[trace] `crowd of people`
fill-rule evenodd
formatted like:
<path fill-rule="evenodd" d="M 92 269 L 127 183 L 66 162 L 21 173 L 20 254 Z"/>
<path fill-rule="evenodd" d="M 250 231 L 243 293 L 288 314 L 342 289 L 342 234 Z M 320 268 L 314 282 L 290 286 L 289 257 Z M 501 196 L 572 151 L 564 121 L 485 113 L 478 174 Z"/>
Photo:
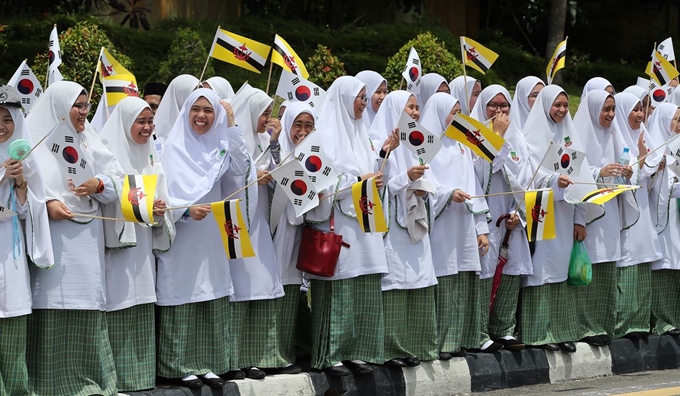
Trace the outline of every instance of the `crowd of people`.
<path fill-rule="evenodd" d="M 411 368 L 425 361 L 532 347 L 573 354 L 579 341 L 601 348 L 620 336 L 636 340 L 655 334 L 680 335 L 680 199 L 676 159 L 662 146 L 680 130 L 680 94 L 652 108 L 647 90 L 633 85 L 618 94 L 607 80 L 597 77 L 587 82 L 573 120 L 566 91 L 530 75 L 518 81 L 513 96 L 501 85 L 482 86 L 475 78 L 460 76 L 450 82 L 434 72 L 423 75 L 418 93 L 389 89 L 386 80 L 373 70 L 339 78 L 331 85 L 321 111 L 302 102 L 283 102 L 275 118 L 272 97 L 246 84 L 235 93 L 227 79 L 214 77 L 202 82 L 190 75 L 177 76 L 168 86 L 148 85 L 143 99 L 131 96 L 119 102 L 99 131 L 86 120 L 91 107 L 87 91 L 76 82 L 53 82 L 25 118 L 13 87 L 0 87 L 0 213 L 11 210 L 16 216 L 0 216 L 0 395 L 106 395 L 154 388 L 158 376 L 190 388 L 224 386 L 225 381 L 297 373 L 296 335 L 307 329 L 312 368 L 333 376 L 370 374 L 375 364 Z M 338 174 L 338 182 L 320 193 L 319 205 L 298 217 L 289 201 L 280 219 L 270 219 L 270 203 L 276 200 L 276 184 L 269 172 L 294 157 L 287 155 L 311 133 L 319 133 L 323 151 Z M 430 163 L 423 163 L 400 142 L 397 124 L 403 112 L 440 137 L 459 111 L 485 123 L 505 141 L 491 163 L 460 142 L 442 136 L 442 148 Z M 96 175 L 77 186 L 44 142 L 22 160 L 12 155 L 12 143 L 21 139 L 36 144 L 61 121 Z M 238 194 L 255 257 L 228 259 L 208 202 L 219 201 L 257 180 Z M 296 267 L 303 227 L 340 234 L 344 242 L 333 277 L 303 274 Z M 153 227 L 119 220 L 124 175 L 158 175 Z M 524 190 L 551 188 L 557 238 L 528 242 Z M 383 200 L 388 233 L 366 233 L 358 221 L 350 186 L 373 177 Z M 540 165 L 550 144 L 585 152 L 580 171 L 566 176 Z M 592 283 L 584 287 L 567 284 L 572 247 L 582 241 L 592 264 Z M 616 182 L 640 186 L 601 205 L 575 203 L 573 198 Z M 503 244 L 508 244 L 499 288 L 492 287 Z M 633 159 L 627 165 L 618 160 L 625 147 Z M 298 327 L 299 317 L 311 312 L 311 323 Z M 300 304 L 300 294 L 309 291 L 311 304 Z"/>

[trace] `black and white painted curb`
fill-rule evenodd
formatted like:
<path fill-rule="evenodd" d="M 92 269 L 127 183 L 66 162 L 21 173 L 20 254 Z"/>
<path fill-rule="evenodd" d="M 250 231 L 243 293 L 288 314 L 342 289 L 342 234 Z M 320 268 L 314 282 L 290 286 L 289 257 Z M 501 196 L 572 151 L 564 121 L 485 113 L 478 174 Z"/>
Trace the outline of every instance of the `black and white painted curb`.
<path fill-rule="evenodd" d="M 399 396 L 405 395 L 430 396 L 463 394 L 530 385 L 560 382 L 644 371 L 680 368 L 680 337 L 652 336 L 645 340 L 635 341 L 624 339 L 615 340 L 609 347 L 593 347 L 583 343 L 577 343 L 577 352 L 570 354 L 528 348 L 520 352 L 501 351 L 493 354 L 472 353 L 463 358 L 457 358 L 447 361 L 424 362 L 420 367 L 403 369 L 375 366 L 373 375 L 333 378 L 319 372 L 313 372 L 294 375 L 279 375 L 269 376 L 262 380 L 246 380 L 230 382 L 221 390 L 204 387 L 198 391 L 185 388 L 160 388 L 152 391 L 129 393 L 135 396 L 277 396 L 297 395 L 324 396 L 354 395 Z"/>

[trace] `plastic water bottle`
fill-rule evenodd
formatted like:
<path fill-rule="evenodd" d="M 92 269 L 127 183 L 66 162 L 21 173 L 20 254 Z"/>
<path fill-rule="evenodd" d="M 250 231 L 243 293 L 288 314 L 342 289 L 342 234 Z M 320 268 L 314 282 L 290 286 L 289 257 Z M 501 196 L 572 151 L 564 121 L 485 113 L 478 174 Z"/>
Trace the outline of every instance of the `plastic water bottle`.
<path fill-rule="evenodd" d="M 624 166 L 628 166 L 630 163 L 631 158 L 630 156 L 629 149 L 628 147 L 624 147 L 623 151 L 619 157 L 617 161 L 618 164 Z M 614 183 L 618 185 L 627 184 L 627 182 L 624 176 L 620 175 L 615 178 Z"/>

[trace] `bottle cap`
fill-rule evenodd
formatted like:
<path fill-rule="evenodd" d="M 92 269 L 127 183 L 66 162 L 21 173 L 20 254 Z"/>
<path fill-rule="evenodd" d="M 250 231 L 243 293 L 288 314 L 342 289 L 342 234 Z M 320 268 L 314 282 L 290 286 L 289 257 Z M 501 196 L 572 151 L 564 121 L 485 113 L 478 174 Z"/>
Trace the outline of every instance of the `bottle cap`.
<path fill-rule="evenodd" d="M 628 153 L 629 152 L 629 148 L 628 147 L 624 147 L 624 153 Z"/>

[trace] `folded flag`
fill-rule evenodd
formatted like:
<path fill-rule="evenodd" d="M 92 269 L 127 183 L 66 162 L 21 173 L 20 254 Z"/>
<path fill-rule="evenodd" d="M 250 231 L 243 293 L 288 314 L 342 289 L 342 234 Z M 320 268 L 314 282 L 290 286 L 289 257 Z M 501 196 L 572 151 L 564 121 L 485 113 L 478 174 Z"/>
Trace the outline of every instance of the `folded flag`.
<path fill-rule="evenodd" d="M 271 62 L 280 65 L 283 69 L 300 76 L 305 79 L 309 79 L 309 74 L 301 59 L 282 37 L 277 34 L 275 37 L 273 49 L 271 58 Z"/>
<path fill-rule="evenodd" d="M 78 142 L 80 139 L 76 132 L 71 130 L 66 123 L 71 121 L 61 120 L 52 130 L 43 143 L 50 150 L 57 160 L 59 166 L 73 181 L 76 186 L 80 186 L 86 181 L 94 176 L 94 172 L 91 165 L 85 158 L 83 150 Z"/>
<path fill-rule="evenodd" d="M 648 75 L 661 86 L 668 84 L 671 80 L 675 78 L 680 74 L 676 68 L 657 51 L 654 51 L 650 61 L 647 65 L 645 72 Z"/>
<path fill-rule="evenodd" d="M 271 47 L 251 39 L 218 28 L 210 51 L 210 56 L 212 57 L 257 73 L 261 72 L 269 55 Z"/>
<path fill-rule="evenodd" d="M 660 43 L 657 47 L 657 51 L 660 52 L 663 57 L 670 62 L 674 61 L 675 59 L 674 49 L 672 40 L 671 36 Z"/>
<path fill-rule="evenodd" d="M 552 57 L 550 61 L 547 66 L 546 72 L 548 84 L 551 84 L 557 72 L 565 66 L 565 61 L 567 45 L 567 39 L 566 39 L 557 45 Z"/>
<path fill-rule="evenodd" d="M 416 50 L 412 47 L 409 52 L 409 53 L 405 69 L 402 73 L 402 75 L 406 82 L 406 90 L 413 93 L 418 93 L 420 88 L 420 84 L 422 75 L 422 67 L 419 56 Z"/>
<path fill-rule="evenodd" d="M 236 200 L 222 201 L 211 203 L 211 212 L 217 224 L 227 257 L 230 259 L 238 259 L 242 258 L 255 257 L 255 253 L 252 246 L 246 225 L 244 221 L 240 207 L 241 199 Z"/>
<path fill-rule="evenodd" d="M 153 210 L 156 193 L 158 175 L 154 174 L 148 175 L 126 175 L 124 181 L 120 199 L 122 215 L 126 221 L 151 225 L 155 224 Z"/>
<path fill-rule="evenodd" d="M 352 184 L 352 197 L 355 210 L 361 228 L 365 233 L 382 232 L 387 232 L 387 225 L 385 219 L 381 201 L 375 182 L 375 178 L 371 178 Z"/>
<path fill-rule="evenodd" d="M 562 174 L 568 175 L 575 174 L 579 174 L 581 165 L 585 157 L 585 153 L 562 146 L 553 146 L 550 150 L 542 164 L 542 166 L 552 171 Z"/>
<path fill-rule="evenodd" d="M 131 74 L 115 74 L 102 80 L 105 92 L 105 100 L 107 106 L 115 106 L 123 99 L 129 96 L 139 97 L 139 89 L 137 85 L 135 76 Z"/>
<path fill-rule="evenodd" d="M 8 85 L 14 87 L 18 91 L 22 106 L 26 112 L 29 112 L 31 108 L 38 100 L 43 91 L 42 86 L 30 67 L 27 65 L 26 60 L 24 60 L 14 74 L 7 84 Z"/>
<path fill-rule="evenodd" d="M 543 190 L 527 191 L 525 197 L 525 212 L 527 215 L 527 224 L 526 226 L 528 238 L 530 242 L 556 238 L 555 221 L 555 216 L 553 208 L 552 189 Z"/>
<path fill-rule="evenodd" d="M 505 140 L 483 124 L 471 117 L 458 113 L 453 119 L 445 132 L 446 136 L 450 138 L 458 141 L 468 147 L 479 156 L 492 163 Z"/>
<path fill-rule="evenodd" d="M 307 103 L 318 112 L 325 100 L 326 96 L 326 91 L 321 88 L 317 85 L 307 80 L 284 69 L 281 74 L 277 88 L 276 94 L 282 98 L 289 101 L 295 101 Z"/>
<path fill-rule="evenodd" d="M 133 74 L 129 71 L 112 56 L 106 49 L 107 48 L 102 47 L 100 51 L 99 61 L 99 65 L 100 79 L 102 79 L 119 74 L 127 74 L 131 75 Z"/>
<path fill-rule="evenodd" d="M 338 183 L 338 174 L 332 167 L 331 161 L 328 158 L 321 147 L 320 134 L 313 132 L 298 145 L 295 149 L 295 157 L 300 163 L 317 191 L 321 191 Z"/>
<path fill-rule="evenodd" d="M 398 126 L 401 143 L 412 152 L 417 157 L 421 160 L 421 163 L 429 163 L 439 151 L 442 146 L 441 140 L 435 135 L 430 132 L 417 122 L 410 117 L 407 113 L 403 112 L 399 120 Z"/>
<path fill-rule="evenodd" d="M 63 77 L 59 70 L 59 67 L 62 63 L 62 56 L 59 41 L 59 37 L 56 24 L 55 24 L 50 34 L 49 39 L 49 47 L 48 80 L 48 85 L 63 80 Z"/>
<path fill-rule="evenodd" d="M 637 186 L 617 185 L 619 186 L 604 188 L 600 189 L 589 192 L 582 200 L 582 202 L 600 205 L 604 204 L 621 193 L 627 191 L 633 190 L 638 188 L 641 186 Z"/>
<path fill-rule="evenodd" d="M 299 162 L 295 160 L 291 160 L 280 166 L 271 172 L 271 175 L 286 194 L 293 206 L 297 217 L 318 206 L 319 202 L 316 190 Z"/>
<path fill-rule="evenodd" d="M 460 45 L 464 52 L 464 57 L 463 62 L 465 66 L 469 66 L 483 74 L 485 74 L 496 60 L 498 58 L 498 54 L 469 38 L 462 36 L 460 38 Z"/>

